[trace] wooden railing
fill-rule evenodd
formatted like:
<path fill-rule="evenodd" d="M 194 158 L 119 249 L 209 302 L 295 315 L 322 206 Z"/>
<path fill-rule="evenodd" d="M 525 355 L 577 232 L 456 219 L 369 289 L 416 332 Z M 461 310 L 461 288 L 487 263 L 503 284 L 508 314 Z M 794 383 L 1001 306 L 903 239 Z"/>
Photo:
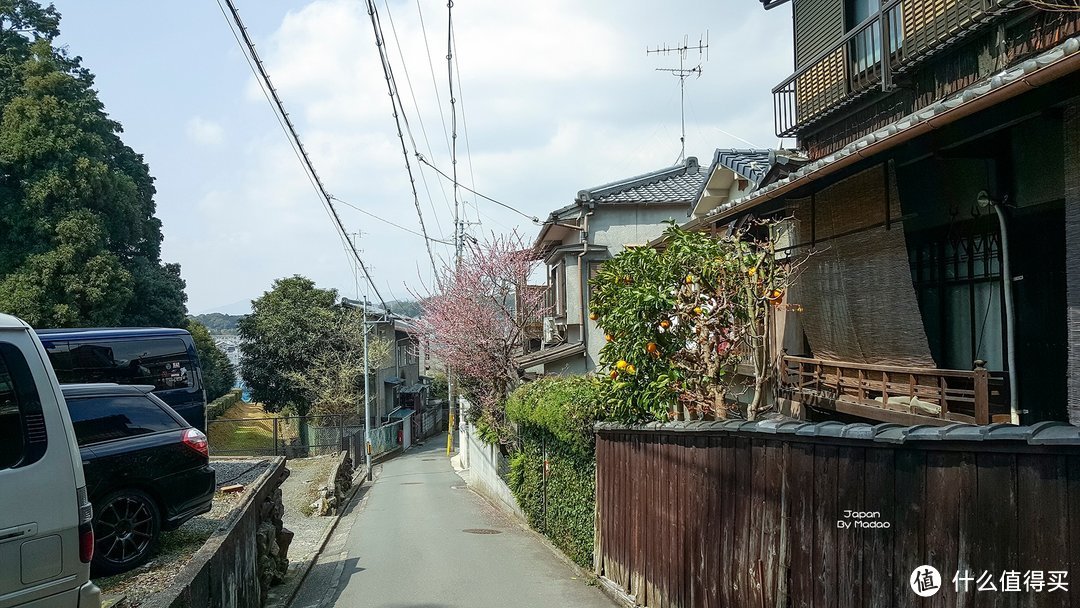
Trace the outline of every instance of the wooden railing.
<path fill-rule="evenodd" d="M 909 423 L 928 422 L 965 422 L 977 424 L 988 424 L 1009 414 L 1009 395 L 1005 372 L 991 372 L 980 366 L 971 371 L 891 366 L 831 361 L 784 355 L 779 387 L 782 395 L 806 405 L 818 405 L 846 413 L 879 420 Z"/>
<path fill-rule="evenodd" d="M 801 128 L 877 88 L 887 91 L 892 89 L 894 75 L 905 71 L 918 61 L 946 44 L 951 44 L 986 20 L 998 0 L 892 0 L 883 3 L 880 11 L 852 29 L 835 43 L 773 89 L 775 125 L 777 136 L 794 137 Z"/>

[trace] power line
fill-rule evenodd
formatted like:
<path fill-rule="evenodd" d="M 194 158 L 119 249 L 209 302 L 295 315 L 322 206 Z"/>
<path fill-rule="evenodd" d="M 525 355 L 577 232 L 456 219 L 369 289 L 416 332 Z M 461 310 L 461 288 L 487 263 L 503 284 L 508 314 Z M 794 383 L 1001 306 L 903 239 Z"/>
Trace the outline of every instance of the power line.
<path fill-rule="evenodd" d="M 403 70 L 408 88 L 422 133 L 423 139 L 429 154 L 433 156 L 433 152 L 423 119 L 423 115 L 416 97 L 415 91 L 404 55 L 400 37 L 397 32 L 396 27 L 389 4 L 389 0 L 384 0 L 384 5 Z M 442 233 L 442 228 L 425 173 L 421 170 L 420 175 L 424 185 L 430 207 L 440 233 Z M 414 151 L 418 150 L 407 120 L 406 125 Z M 449 210 L 449 203 L 443 191 L 443 197 Z M 403 100 L 399 94 L 398 103 L 403 106 Z"/>
<path fill-rule="evenodd" d="M 455 185 L 466 191 L 495 204 L 505 208 L 526 218 L 535 223 L 540 223 L 539 218 L 528 214 L 514 207 L 457 183 L 454 177 L 448 175 L 421 156 L 418 156 L 418 161 L 430 167 L 445 179 L 455 181 Z"/>
<path fill-rule="evenodd" d="M 325 203 L 341 238 L 347 243 L 350 251 L 363 272 L 368 283 L 385 309 L 385 303 L 373 281 L 368 269 L 351 240 L 332 202 L 332 198 L 321 181 L 299 136 L 279 96 L 276 91 L 235 6 L 232 0 L 224 0 L 238 29 L 232 30 L 235 38 L 237 30 L 243 41 L 249 65 L 256 73 L 257 78 L 261 78 L 260 87 L 265 83 L 264 94 L 272 98 L 272 105 L 276 110 L 280 124 L 283 121 L 294 148 L 307 172 L 309 179 Z M 220 0 L 217 1 L 220 9 L 225 13 Z M 229 15 L 225 15 L 227 21 Z"/>
<path fill-rule="evenodd" d="M 367 211 L 358 206 L 343 200 L 335 196 L 331 196 L 332 199 L 365 215 L 396 228 L 422 238 L 424 238 L 436 243 L 447 245 L 453 245 L 452 242 L 427 236 L 421 233 L 385 219 L 377 215 Z"/>
<path fill-rule="evenodd" d="M 383 44 L 384 39 L 376 5 L 373 0 L 367 0 L 368 12 L 372 25 L 376 44 L 392 104 L 392 113 L 397 129 L 397 134 L 400 142 L 421 231 L 425 238 L 425 245 L 432 267 L 433 273 L 437 276 L 438 270 L 427 234 L 411 165 L 401 125 L 403 119 L 408 128 L 408 121 L 398 93 L 391 66 Z M 410 140 L 412 138 L 410 127 Z M 399 116 L 399 106 L 401 111 Z"/>
<path fill-rule="evenodd" d="M 455 252 L 455 267 L 460 265 L 462 245 L 461 246 L 462 223 L 459 210 L 460 205 L 458 195 L 457 160 L 457 131 L 456 102 L 454 94 L 453 71 L 453 16 L 452 9 L 454 4 L 453 0 L 448 0 L 447 5 L 447 75 L 450 109 L 451 107 L 451 146 L 452 188 L 454 206 Z"/>

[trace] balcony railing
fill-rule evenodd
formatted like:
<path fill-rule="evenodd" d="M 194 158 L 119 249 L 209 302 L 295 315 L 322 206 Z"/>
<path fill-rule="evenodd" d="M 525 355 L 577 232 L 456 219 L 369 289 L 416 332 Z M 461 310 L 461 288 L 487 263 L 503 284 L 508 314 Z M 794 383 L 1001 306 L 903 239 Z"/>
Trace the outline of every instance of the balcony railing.
<path fill-rule="evenodd" d="M 894 76 L 906 71 L 921 59 L 956 40 L 993 16 L 991 9 L 998 4 L 998 0 L 893 0 L 883 3 L 879 11 L 852 29 L 834 44 L 773 89 L 776 135 L 783 137 L 795 136 L 801 128 L 874 90 L 892 90 Z"/>
<path fill-rule="evenodd" d="M 1009 411 L 1009 396 L 1006 375 L 1002 372 L 992 372 L 980 367 L 970 371 L 903 367 L 829 361 L 804 357 L 784 356 L 780 384 L 781 395 L 807 405 L 816 405 L 854 415 L 884 421 L 944 423 L 961 422 L 984 424 L 1007 418 Z"/>

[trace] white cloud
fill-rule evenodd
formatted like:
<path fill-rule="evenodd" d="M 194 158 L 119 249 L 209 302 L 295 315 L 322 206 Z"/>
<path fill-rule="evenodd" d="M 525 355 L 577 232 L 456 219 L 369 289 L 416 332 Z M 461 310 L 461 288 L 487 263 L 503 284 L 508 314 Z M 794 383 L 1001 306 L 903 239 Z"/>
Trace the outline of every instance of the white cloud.
<path fill-rule="evenodd" d="M 224 130 L 222 126 L 216 122 L 204 118 L 200 116 L 195 116 L 188 121 L 186 127 L 186 132 L 189 139 L 196 143 L 204 145 L 218 145 L 224 142 Z"/>
<path fill-rule="evenodd" d="M 539 218 L 571 201 L 578 190 L 672 164 L 679 153 L 678 81 L 655 69 L 678 64 L 678 58 L 646 55 L 645 48 L 711 30 L 710 59 L 701 78 L 687 82 L 687 151 L 707 165 L 715 147 L 746 147 L 724 131 L 765 146 L 774 145 L 770 89 L 790 68 L 790 14 L 765 13 L 755 3 L 676 0 L 662 6 L 643 0 L 552 0 L 543 4 L 479 0 L 454 5 L 460 83 L 456 82 L 460 181 Z M 166 223 L 167 255 L 183 264 L 192 310 L 254 297 L 269 288 L 273 279 L 299 273 L 350 295 L 354 290 L 353 272 L 342 244 L 250 72 L 243 80 L 218 92 L 240 107 L 249 134 L 231 120 L 229 160 L 199 178 L 202 191 L 184 211 L 192 216 L 188 235 Z M 420 229 L 367 12 L 356 0 L 316 0 L 275 19 L 275 31 L 253 31 L 255 43 L 328 191 L 392 222 Z M 386 43 L 417 146 L 427 158 L 448 172 L 450 165 L 446 131 L 451 119 L 446 84 L 445 0 L 422 0 L 430 64 L 415 3 L 391 2 L 392 16 L 380 8 Z M 363 232 L 360 246 L 384 298 L 405 297 L 432 276 L 423 241 L 341 205 L 340 216 L 350 232 Z M 417 165 L 407 144 L 428 231 L 437 237 L 451 233 L 449 190 L 442 179 Z M 484 221 L 475 234 L 519 228 L 530 239 L 536 229 L 527 219 L 463 192 L 467 219 Z M 224 141 L 221 125 L 197 116 L 186 125 L 189 139 L 203 145 Z M 447 246 L 433 245 L 436 255 L 448 255 Z M 390 19 L 401 41 L 402 61 Z"/>

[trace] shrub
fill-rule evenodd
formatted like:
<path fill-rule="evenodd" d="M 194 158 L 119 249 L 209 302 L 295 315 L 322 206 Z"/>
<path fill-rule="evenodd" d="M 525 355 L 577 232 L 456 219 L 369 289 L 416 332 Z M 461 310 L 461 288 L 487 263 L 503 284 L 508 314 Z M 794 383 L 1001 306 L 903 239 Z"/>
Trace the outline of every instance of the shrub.
<path fill-rule="evenodd" d="M 240 403 L 242 391 L 239 389 L 234 389 L 208 404 L 206 410 L 206 419 L 209 421 L 217 419 L 234 406 Z"/>
<path fill-rule="evenodd" d="M 531 526 L 545 535 L 563 552 L 581 566 L 591 567 L 594 546 L 595 460 L 592 427 L 599 413 L 599 387 L 594 379 L 586 377 L 564 377 L 539 380 L 521 387 L 511 394 L 506 405 L 507 416 L 518 428 L 519 438 L 517 448 L 510 458 L 507 482 Z"/>

